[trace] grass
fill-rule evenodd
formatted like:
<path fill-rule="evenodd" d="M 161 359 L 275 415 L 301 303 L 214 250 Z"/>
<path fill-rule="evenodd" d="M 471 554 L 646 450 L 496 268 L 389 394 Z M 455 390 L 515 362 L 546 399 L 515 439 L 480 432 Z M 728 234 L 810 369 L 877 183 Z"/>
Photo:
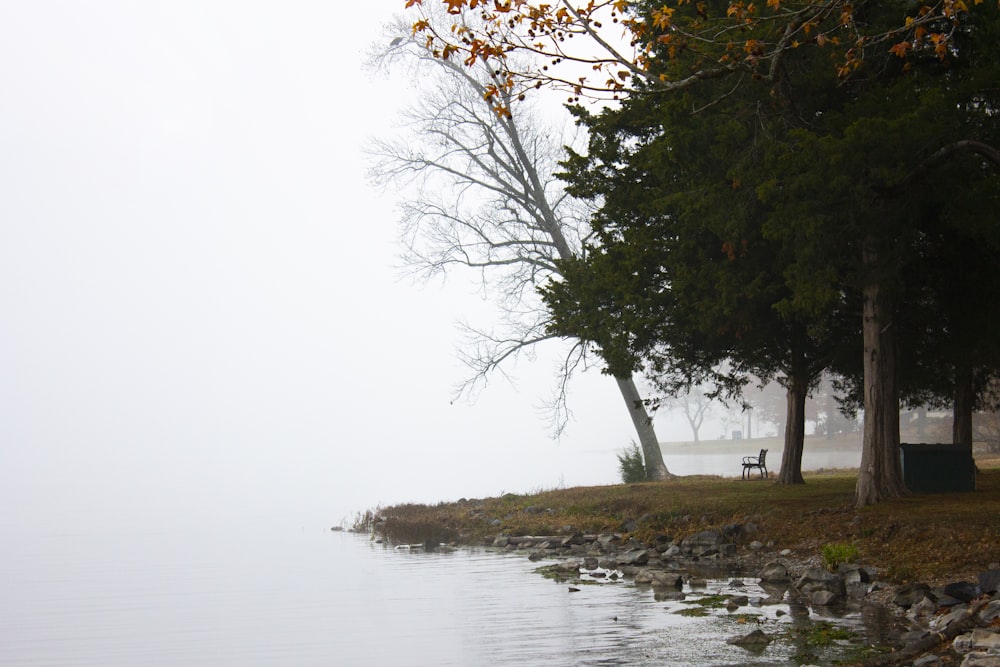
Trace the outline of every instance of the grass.
<path fill-rule="evenodd" d="M 387 538 L 398 543 L 434 541 L 479 544 L 495 535 L 554 535 L 570 533 L 626 532 L 644 542 L 664 534 L 678 539 L 705 529 L 752 522 L 759 528 L 752 538 L 778 549 L 790 548 L 798 557 L 820 556 L 824 544 L 846 544 L 857 549 L 859 561 L 884 568 L 887 577 L 899 582 L 956 580 L 973 577 L 996 561 L 1000 548 L 1000 467 L 982 468 L 975 493 L 912 495 L 858 510 L 853 507 L 856 473 L 807 474 L 805 485 L 781 486 L 765 480 L 746 481 L 714 477 L 686 477 L 671 481 L 563 489 L 430 505 L 408 504 L 376 509 L 369 518 Z"/>

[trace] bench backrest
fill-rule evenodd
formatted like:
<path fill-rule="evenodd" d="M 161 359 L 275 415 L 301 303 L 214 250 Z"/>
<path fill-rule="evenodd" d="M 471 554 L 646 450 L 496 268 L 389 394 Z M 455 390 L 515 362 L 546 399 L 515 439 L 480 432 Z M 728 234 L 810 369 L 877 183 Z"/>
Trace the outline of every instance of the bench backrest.
<path fill-rule="evenodd" d="M 761 464 L 765 463 L 765 458 L 768 451 L 767 449 L 761 449 L 760 452 L 759 457 L 758 459 Z"/>

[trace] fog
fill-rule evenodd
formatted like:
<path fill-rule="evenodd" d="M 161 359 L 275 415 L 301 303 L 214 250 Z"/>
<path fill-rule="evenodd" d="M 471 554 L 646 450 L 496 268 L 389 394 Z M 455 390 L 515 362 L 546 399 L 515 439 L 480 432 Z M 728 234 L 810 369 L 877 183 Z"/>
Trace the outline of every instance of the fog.
<path fill-rule="evenodd" d="M 594 370 L 581 375 L 570 386 L 575 419 L 560 442 L 552 440 L 543 403 L 554 389 L 553 370 L 564 347 L 553 343 L 534 361 L 509 368 L 513 382 L 498 377 L 473 401 L 454 401 L 454 386 L 468 375 L 455 353 L 462 340 L 455 321 L 489 322 L 492 311 L 469 276 L 452 275 L 445 284 L 416 285 L 399 275 L 395 202 L 367 185 L 360 146 L 393 122 L 395 110 L 413 91 L 361 70 L 362 52 L 403 0 L 338 3 L 303 0 L 278 4 L 261 2 L 66 2 L 6 3 L 0 11 L 0 386 L 0 522 L 57 528 L 122 521 L 281 519 L 330 525 L 377 504 L 433 501 L 617 480 L 616 455 L 634 436 L 613 382 Z M 657 422 L 661 438 L 687 437 L 682 424 L 664 417 Z"/>

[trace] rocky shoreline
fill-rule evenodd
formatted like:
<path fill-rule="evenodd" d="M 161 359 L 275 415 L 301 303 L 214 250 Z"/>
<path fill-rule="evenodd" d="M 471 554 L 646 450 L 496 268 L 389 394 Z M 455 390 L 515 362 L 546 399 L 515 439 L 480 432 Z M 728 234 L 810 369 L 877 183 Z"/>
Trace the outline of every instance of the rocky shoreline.
<path fill-rule="evenodd" d="M 803 559 L 786 549 L 779 551 L 754 539 L 758 528 L 752 523 L 727 525 L 718 530 L 706 530 L 678 539 L 662 534 L 645 543 L 617 532 L 592 535 L 577 533 L 555 536 L 520 536 L 501 534 L 487 540 L 485 546 L 498 551 L 521 554 L 534 561 L 556 560 L 543 570 L 546 575 L 567 583 L 572 593 L 583 583 L 623 579 L 651 588 L 658 600 L 679 600 L 700 587 L 706 578 L 735 578 L 730 584 L 743 585 L 738 577 L 751 578 L 766 592 L 766 596 L 728 595 L 721 603 L 729 613 L 737 613 L 741 608 L 775 604 L 783 606 L 777 615 L 831 614 L 847 610 L 876 609 L 888 619 L 885 652 L 867 658 L 857 664 L 882 665 L 1000 667 L 1000 563 L 994 563 L 974 581 L 911 583 L 896 586 L 881 580 L 878 567 L 842 562 L 831 572 L 819 556 Z M 752 650 L 766 646 L 772 637 L 760 629 L 729 640 Z"/>

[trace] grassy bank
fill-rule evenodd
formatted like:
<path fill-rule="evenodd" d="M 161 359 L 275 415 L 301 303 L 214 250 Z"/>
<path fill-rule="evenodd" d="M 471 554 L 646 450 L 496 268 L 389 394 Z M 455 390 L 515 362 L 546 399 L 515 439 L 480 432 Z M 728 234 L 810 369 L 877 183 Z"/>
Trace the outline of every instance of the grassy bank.
<path fill-rule="evenodd" d="M 752 522 L 760 528 L 754 538 L 778 550 L 787 548 L 803 559 L 819 555 L 824 545 L 841 544 L 857 547 L 861 561 L 884 569 L 885 576 L 896 581 L 943 581 L 974 577 L 1000 557 L 1000 467 L 982 468 L 975 493 L 914 495 L 859 510 L 852 507 L 856 473 L 848 472 L 806 475 L 806 485 L 779 486 L 770 481 L 707 477 L 688 477 L 668 482 L 559 489 L 529 494 L 428 505 L 409 504 L 380 508 L 359 519 L 362 529 L 378 524 L 380 532 L 396 543 L 435 541 L 478 544 L 495 535 L 557 535 L 569 532 L 598 533 L 614 531 L 645 540 L 664 534 L 677 538 L 709 528 L 720 528 L 726 524 Z"/>

